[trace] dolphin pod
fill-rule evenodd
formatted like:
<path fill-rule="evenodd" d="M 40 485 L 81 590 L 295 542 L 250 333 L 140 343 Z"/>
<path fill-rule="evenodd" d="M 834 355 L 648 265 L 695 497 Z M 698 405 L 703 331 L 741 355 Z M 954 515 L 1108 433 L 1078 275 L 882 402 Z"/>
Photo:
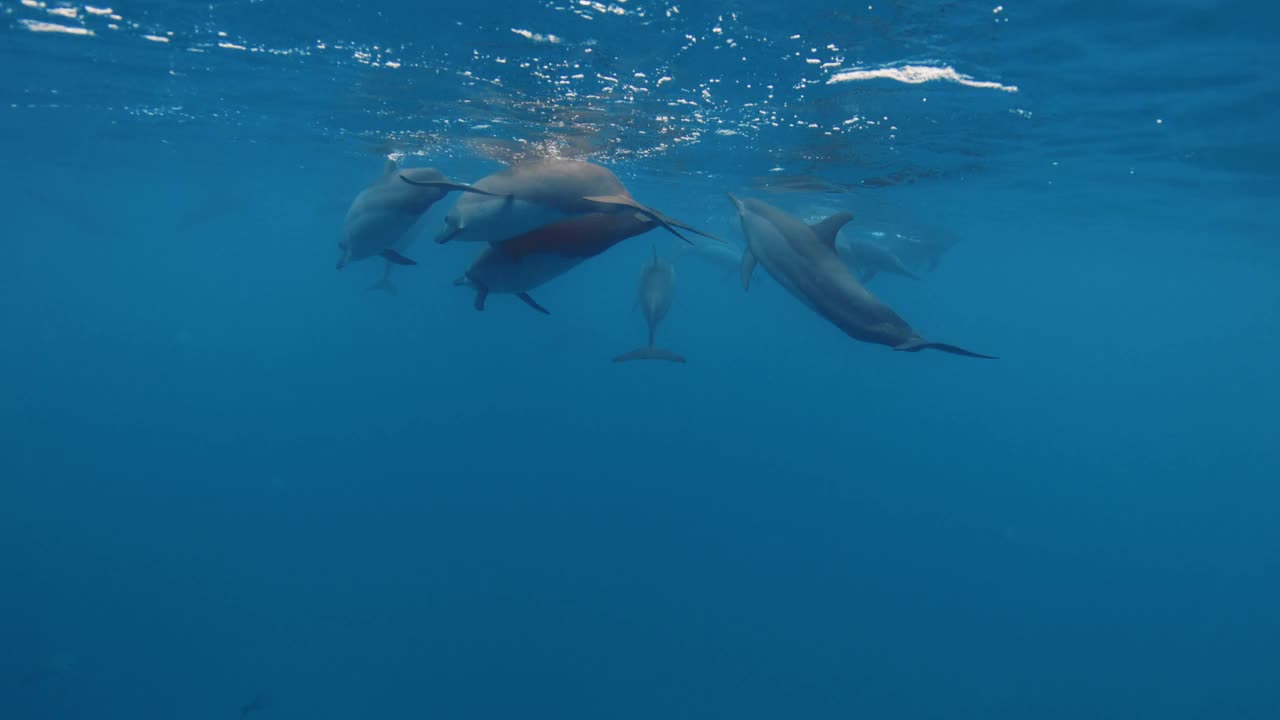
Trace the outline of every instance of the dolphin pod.
<path fill-rule="evenodd" d="M 796 298 L 853 338 L 865 342 L 887 345 L 895 350 L 911 352 L 932 349 L 977 358 L 996 359 L 952 345 L 927 341 L 916 333 L 908 323 L 864 288 L 839 258 L 835 245 L 837 232 L 852 219 L 851 213 L 841 212 L 811 225 L 765 202 L 751 199 L 741 200 L 730 194 L 729 198 L 737 210 L 748 245 L 743 255 L 741 275 L 744 288 L 748 288 L 753 270 L 759 263 Z"/>
<path fill-rule="evenodd" d="M 885 345 L 904 353 L 930 349 L 977 358 L 995 359 L 954 345 L 926 340 L 892 309 L 866 290 L 864 284 L 881 271 L 916 278 L 909 266 L 922 262 L 916 256 L 905 262 L 907 252 L 927 256 L 924 262 L 932 266 L 950 243 L 897 247 L 858 241 L 837 243 L 837 235 L 853 216 L 842 211 L 812 225 L 766 202 L 730 196 L 747 245 L 742 249 L 637 202 L 612 172 L 601 166 L 578 160 L 544 159 L 519 162 L 469 185 L 452 181 L 434 168 L 402 169 L 389 160 L 379 180 L 358 194 L 348 211 L 338 268 L 358 259 L 380 256 L 387 261 L 386 274 L 375 287 L 395 294 L 388 277 L 393 264 L 417 264 L 400 253 L 412 239 L 410 231 L 432 205 L 454 190 L 460 193 L 447 215 L 437 242 L 458 241 L 487 243 L 454 284 L 473 288 L 475 309 L 484 310 L 490 294 L 512 294 L 540 313 L 549 314 L 529 293 L 628 239 L 661 227 L 687 243 L 679 257 L 693 255 L 717 264 L 736 264 L 745 290 L 758 263 L 798 301 L 858 341 Z M 646 358 L 685 363 L 684 357 L 655 345 L 656 330 L 671 308 L 675 289 L 674 267 L 654 250 L 652 259 L 642 268 L 636 302 L 648 325 L 648 345 L 614 358 L 615 363 Z M 691 240 L 682 230 L 714 241 Z"/>
<path fill-rule="evenodd" d="M 648 328 L 648 342 L 646 346 L 615 357 L 613 362 L 621 362 L 644 359 L 655 360 L 665 360 L 685 364 L 685 358 L 673 352 L 655 346 L 655 335 L 657 327 L 665 317 L 674 299 L 675 284 L 674 269 L 671 263 L 659 257 L 655 246 L 652 258 L 642 269 L 636 302 L 643 312 Z"/>

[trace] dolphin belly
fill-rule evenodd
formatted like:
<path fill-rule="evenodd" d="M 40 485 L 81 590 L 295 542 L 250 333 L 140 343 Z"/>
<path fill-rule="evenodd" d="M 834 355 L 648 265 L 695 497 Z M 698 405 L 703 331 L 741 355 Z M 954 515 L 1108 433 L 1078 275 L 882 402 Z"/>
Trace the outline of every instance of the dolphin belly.
<path fill-rule="evenodd" d="M 451 213 L 450 224 L 437 240 L 485 242 L 495 245 L 570 216 L 569 214 L 545 204 L 514 198 L 503 198 L 469 195 L 459 199 L 455 215 Z M 464 207 L 463 200 L 469 200 Z"/>
<path fill-rule="evenodd" d="M 375 207 L 365 211 L 354 211 L 349 214 L 344 225 L 345 243 L 350 252 L 350 260 L 357 260 L 379 255 L 385 250 L 393 248 L 418 221 L 420 216 L 410 213 Z"/>

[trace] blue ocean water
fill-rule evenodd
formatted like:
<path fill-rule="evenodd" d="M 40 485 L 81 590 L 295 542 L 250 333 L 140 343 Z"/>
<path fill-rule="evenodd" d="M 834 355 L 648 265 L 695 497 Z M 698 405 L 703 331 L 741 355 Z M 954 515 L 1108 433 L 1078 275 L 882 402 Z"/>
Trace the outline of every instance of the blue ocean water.
<path fill-rule="evenodd" d="M 0 716 L 3 720 L 288 718 L 1280 718 L 1280 289 L 1278 9 L 1255 2 L 822 2 L 594 0 L 469 3 L 171 1 L 92 5 L 0 0 L 0 147 L 5 259 L 0 269 Z M 661 229 L 629 240 L 533 292 L 547 317 L 502 294 L 475 312 L 472 291 L 452 285 L 477 251 L 475 244 L 431 242 L 454 198 L 433 206 L 406 252 L 419 264 L 393 270 L 397 296 L 367 290 L 384 272 L 377 258 L 333 270 L 346 209 L 391 158 L 472 183 L 512 162 L 551 155 L 607 165 L 642 202 L 741 246 L 743 233 L 725 192 L 767 200 L 809 221 L 851 210 L 846 236 L 942 238 L 955 245 L 916 281 L 884 274 L 867 286 L 927 337 L 1001 356 L 994 362 L 855 342 L 791 297 L 760 268 L 748 293 L 733 268 L 702 261 Z M 654 252 L 675 261 L 678 291 L 658 338 L 689 363 L 610 363 L 645 340 L 645 320 L 632 308 L 641 267 Z"/>

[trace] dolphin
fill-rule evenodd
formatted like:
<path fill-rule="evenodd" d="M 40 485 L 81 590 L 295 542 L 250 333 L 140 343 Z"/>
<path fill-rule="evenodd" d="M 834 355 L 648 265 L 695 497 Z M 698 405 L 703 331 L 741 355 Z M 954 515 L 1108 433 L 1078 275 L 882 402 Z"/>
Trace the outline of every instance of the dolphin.
<path fill-rule="evenodd" d="M 550 253 L 539 254 L 517 259 L 506 253 L 499 245 L 489 245 L 484 248 L 464 274 L 454 281 L 454 285 L 475 288 L 474 308 L 484 311 L 487 298 L 491 293 L 502 293 L 515 295 L 535 310 L 545 314 L 550 313 L 529 295 L 529 291 L 567 272 L 585 260 L 585 257 Z"/>
<path fill-rule="evenodd" d="M 569 218 L 537 228 L 498 245 L 489 245 L 477 256 L 468 269 L 454 284 L 476 288 L 475 308 L 482 311 L 489 293 L 513 294 L 538 311 L 550 314 L 527 293 L 532 290 L 569 271 L 582 262 L 603 252 L 619 242 L 657 227 L 658 223 L 649 216 L 637 212 L 628 214 L 596 213 Z"/>
<path fill-rule="evenodd" d="M 440 243 L 456 240 L 499 243 L 565 218 L 592 213 L 633 211 L 643 214 L 682 239 L 689 241 L 677 228 L 708 237 L 713 237 L 635 201 L 620 180 L 605 167 L 579 160 L 555 158 L 522 161 L 475 182 L 474 188 L 482 190 L 484 194 L 465 195 L 459 198 L 446 217 L 446 227 L 435 239 Z M 442 182 L 401 175 L 402 180 L 412 186 L 438 187 Z"/>
<path fill-rule="evenodd" d="M 453 190 L 484 195 L 487 191 L 465 184 L 452 182 L 436 169 L 428 168 L 400 169 L 395 161 L 388 159 L 382 174 L 377 181 L 357 195 L 350 206 L 345 219 L 343 240 L 338 244 L 340 254 L 337 264 L 338 270 L 354 261 L 380 255 L 394 264 L 411 265 L 416 263 L 398 252 L 395 247 L 431 206 Z M 407 184 L 396 179 L 407 177 L 430 185 Z"/>
<path fill-rule="evenodd" d="M 943 254 L 958 243 L 958 238 L 943 231 L 934 230 L 906 235 L 895 233 L 886 240 L 885 248 L 916 270 L 923 268 L 931 272 L 936 270 Z"/>
<path fill-rule="evenodd" d="M 693 256 L 719 268 L 736 273 L 741 265 L 742 251 L 736 244 L 725 242 L 711 242 L 695 241 L 692 245 L 684 246 L 677 256 L 681 258 Z"/>
<path fill-rule="evenodd" d="M 878 245 L 862 240 L 845 241 L 837 240 L 836 245 L 837 251 L 857 277 L 858 281 L 864 285 L 874 278 L 880 272 L 898 274 L 918 281 L 918 276 L 906 268 L 898 257 L 888 250 Z"/>
<path fill-rule="evenodd" d="M 643 310 L 648 327 L 648 345 L 613 358 L 614 363 L 641 359 L 664 360 L 681 363 L 685 363 L 687 359 L 677 354 L 655 346 L 654 339 L 656 329 L 668 312 L 673 300 L 675 288 L 674 268 L 670 262 L 658 256 L 655 247 L 651 261 L 642 267 L 636 303 Z"/>
<path fill-rule="evenodd" d="M 730 194 L 729 198 L 737 209 L 748 247 L 743 256 L 741 275 L 744 288 L 748 288 L 751 275 L 757 263 L 764 265 L 766 270 L 796 298 L 856 340 L 886 345 L 895 350 L 913 352 L 930 349 L 979 358 L 996 359 L 952 345 L 927 341 L 918 335 L 907 322 L 865 289 L 842 262 L 835 248 L 836 233 L 853 218 L 849 212 L 841 212 L 812 225 L 807 225 L 797 218 L 767 203 L 752 199 L 741 200 Z"/>

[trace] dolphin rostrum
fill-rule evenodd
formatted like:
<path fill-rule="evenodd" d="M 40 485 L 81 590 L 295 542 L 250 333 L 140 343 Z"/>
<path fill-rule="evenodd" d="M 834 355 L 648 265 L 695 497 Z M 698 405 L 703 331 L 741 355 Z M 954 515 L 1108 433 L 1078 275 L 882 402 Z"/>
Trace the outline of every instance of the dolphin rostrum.
<path fill-rule="evenodd" d="M 643 310 L 648 329 L 648 345 L 613 358 L 614 363 L 641 359 L 664 360 L 681 363 L 686 363 L 685 358 L 673 352 L 657 347 L 654 342 L 656 329 L 668 312 L 673 300 L 675 288 L 674 268 L 667 260 L 660 258 L 654 248 L 652 259 L 642 268 L 636 304 Z"/>
<path fill-rule="evenodd" d="M 614 174 L 602 166 L 578 160 L 556 158 L 524 161 L 492 174 L 476 182 L 474 186 L 489 195 L 465 195 L 459 198 L 446 217 L 446 228 L 435 239 L 441 243 L 453 240 L 485 242 L 497 244 L 565 218 L 592 213 L 633 211 L 641 213 L 682 239 L 688 240 L 676 228 L 702 235 L 706 234 L 637 202 Z M 434 187 L 441 182 L 402 176 L 404 182 L 412 185 Z"/>
<path fill-rule="evenodd" d="M 795 297 L 855 340 L 891 346 L 894 350 L 914 352 L 925 349 L 933 349 L 978 358 L 995 359 L 952 345 L 927 341 L 920 337 L 907 322 L 865 289 L 842 262 L 835 248 L 835 238 L 840 228 L 852 219 L 851 213 L 841 212 L 811 225 L 769 204 L 753 199 L 741 200 L 729 194 L 738 212 L 748 247 L 744 253 L 741 274 L 744 288 L 748 287 L 752 272 L 758 262 Z"/>
<path fill-rule="evenodd" d="M 920 278 L 904 266 L 901 260 L 888 249 L 864 240 L 841 241 L 837 239 L 836 246 L 837 251 L 856 275 L 859 282 L 865 285 L 881 272 L 896 274 L 915 280 Z"/>
<path fill-rule="evenodd" d="M 484 195 L 486 191 L 464 184 L 452 182 L 436 169 L 428 168 L 400 169 L 394 160 L 389 159 L 379 179 L 356 196 L 345 218 L 343 240 L 339 243 L 340 255 L 337 265 L 339 269 L 354 261 L 381 255 L 393 264 L 410 265 L 416 264 L 394 249 L 428 209 L 452 190 Z M 408 177 L 428 184 L 422 185 L 399 182 L 398 178 Z"/>
<path fill-rule="evenodd" d="M 601 253 L 621 241 L 657 227 L 657 223 L 650 217 L 637 212 L 628 214 L 595 213 L 573 217 L 540 227 L 497 245 L 489 245 L 478 255 L 463 276 L 454 281 L 456 285 L 476 288 L 475 308 L 482 311 L 489 293 L 513 294 L 535 309 L 544 313 L 549 312 L 529 296 L 530 291 L 567 272 L 585 260 Z"/>

